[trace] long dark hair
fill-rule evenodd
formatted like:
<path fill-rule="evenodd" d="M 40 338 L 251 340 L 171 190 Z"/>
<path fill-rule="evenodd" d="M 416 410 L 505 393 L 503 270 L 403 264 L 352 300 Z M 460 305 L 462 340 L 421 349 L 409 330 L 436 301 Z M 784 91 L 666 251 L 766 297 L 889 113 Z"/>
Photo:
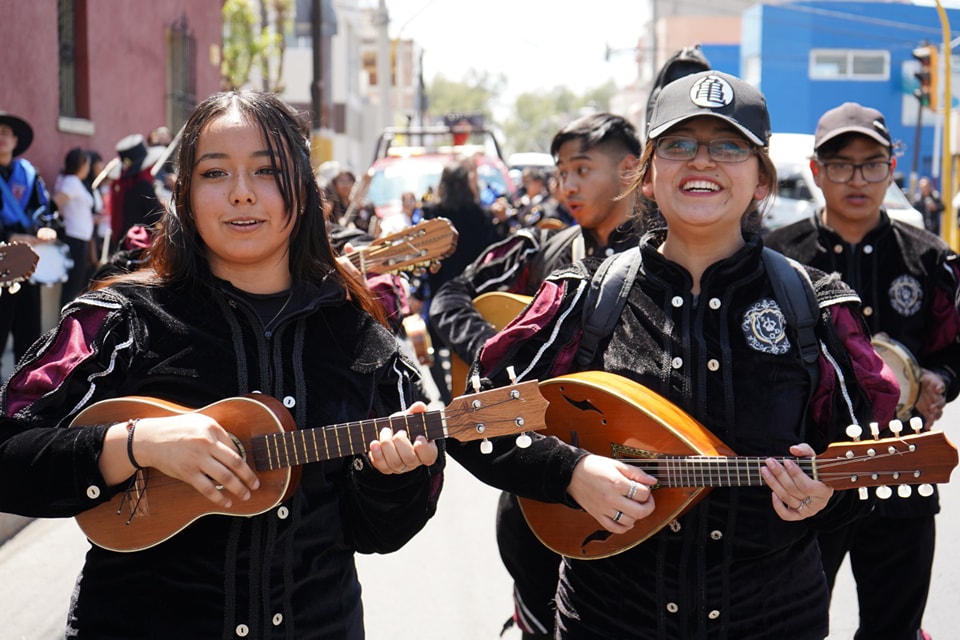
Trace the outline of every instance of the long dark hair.
<path fill-rule="evenodd" d="M 207 249 L 198 231 L 191 203 L 192 182 L 198 141 L 208 123 L 234 109 L 258 126 L 272 158 L 275 180 L 284 202 L 288 224 L 294 224 L 290 237 L 289 268 L 294 282 L 332 277 L 339 282 L 358 305 L 383 322 L 383 308 L 373 299 L 368 290 L 340 267 L 329 241 L 321 207 L 321 197 L 310 160 L 309 128 L 304 118 L 276 94 L 253 91 L 230 91 L 211 95 L 196 107 L 184 126 L 177 154 L 177 180 L 173 190 L 172 205 L 163 215 L 150 249 L 149 271 L 126 275 L 141 282 L 161 282 L 196 294 L 217 286 L 207 260 Z"/>

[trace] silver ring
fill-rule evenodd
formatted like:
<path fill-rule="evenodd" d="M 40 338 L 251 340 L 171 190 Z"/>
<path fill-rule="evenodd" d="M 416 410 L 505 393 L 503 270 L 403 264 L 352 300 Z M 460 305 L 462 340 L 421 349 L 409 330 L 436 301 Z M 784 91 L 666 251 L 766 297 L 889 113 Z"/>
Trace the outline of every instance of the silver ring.
<path fill-rule="evenodd" d="M 623 515 L 623 511 L 618 511 L 613 519 L 616 522 L 620 522 L 621 519 Z"/>
<path fill-rule="evenodd" d="M 805 507 L 812 503 L 812 496 L 806 496 L 801 502 L 795 509 L 795 511 L 799 512 Z"/>
<path fill-rule="evenodd" d="M 638 484 L 635 482 L 631 482 L 630 488 L 626 496 L 627 498 L 632 500 L 636 494 L 638 490 Z"/>
<path fill-rule="evenodd" d="M 213 485 L 217 491 L 222 491 L 224 490 L 224 486 L 220 484 Z"/>

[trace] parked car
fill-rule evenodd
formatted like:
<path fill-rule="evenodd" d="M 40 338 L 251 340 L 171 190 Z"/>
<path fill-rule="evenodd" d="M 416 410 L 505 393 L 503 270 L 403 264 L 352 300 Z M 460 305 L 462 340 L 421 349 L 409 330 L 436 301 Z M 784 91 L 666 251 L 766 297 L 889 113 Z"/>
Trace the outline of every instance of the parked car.
<path fill-rule="evenodd" d="M 813 152 L 814 138 L 813 134 L 773 133 L 770 139 L 770 154 L 778 174 L 778 193 L 764 213 L 763 224 L 765 229 L 772 230 L 812 215 L 824 206 L 824 199 L 821 190 L 816 185 L 808 163 Z M 891 218 L 898 219 L 918 227 L 924 228 L 923 215 L 913 207 L 903 192 L 895 183 L 891 183 L 884 198 L 884 206 Z"/>
<path fill-rule="evenodd" d="M 422 200 L 435 194 L 443 168 L 450 162 L 473 156 L 476 160 L 481 199 L 487 205 L 497 197 L 512 195 L 516 185 L 501 154 L 499 144 L 492 130 L 481 127 L 473 127 L 466 131 L 446 126 L 389 128 L 382 134 L 376 148 L 375 158 L 367 173 L 369 183 L 364 200 L 372 203 L 381 219 L 401 210 L 401 194 L 410 191 Z"/>

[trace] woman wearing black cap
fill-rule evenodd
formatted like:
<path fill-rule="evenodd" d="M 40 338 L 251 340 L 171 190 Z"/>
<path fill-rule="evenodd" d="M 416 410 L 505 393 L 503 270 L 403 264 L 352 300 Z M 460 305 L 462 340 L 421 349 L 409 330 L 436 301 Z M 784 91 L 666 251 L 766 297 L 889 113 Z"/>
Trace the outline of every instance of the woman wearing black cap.
<path fill-rule="evenodd" d="M 20 157 L 31 145 L 33 138 L 32 127 L 23 119 L 7 113 L 0 113 L 0 227 L 3 242 L 24 242 L 30 244 L 55 241 L 57 237 L 56 231 L 43 226 L 49 218 L 41 215 L 49 205 L 49 195 L 42 179 L 29 161 Z M 41 334 L 41 301 L 39 285 L 24 283 L 17 295 L 0 295 L 0 351 L 6 343 L 12 332 L 15 359 L 19 359 Z"/>
<path fill-rule="evenodd" d="M 497 385 L 507 382 L 511 366 L 518 379 L 547 379 L 577 371 L 612 395 L 639 396 L 638 383 L 657 394 L 658 401 L 641 402 L 666 422 L 680 420 L 666 408 L 672 405 L 697 422 L 684 437 L 714 438 L 754 462 L 752 478 L 720 474 L 729 467 L 714 461 L 716 487 L 683 510 L 654 511 L 671 494 L 651 489 L 658 480 L 668 481 L 668 469 L 649 466 L 650 474 L 612 457 L 614 444 L 628 448 L 655 440 L 656 425 L 637 418 L 610 423 L 596 391 L 580 393 L 571 383 L 551 398 L 551 409 L 570 419 L 569 439 L 583 443 L 595 423 L 629 434 L 590 452 L 549 437 L 539 437 L 519 455 L 495 445 L 487 479 L 524 497 L 582 508 L 589 533 L 564 553 L 557 596 L 557 638 L 703 639 L 708 638 L 820 640 L 828 635 L 829 596 L 816 541 L 817 531 L 841 525 L 871 506 L 853 491 L 837 491 L 810 476 L 800 460 L 845 437 L 846 426 L 891 418 L 897 397 L 896 383 L 873 349 L 857 310 L 856 295 L 838 280 L 765 253 L 755 225 L 756 213 L 776 185 L 776 172 L 767 154 L 769 117 L 762 94 L 741 79 L 709 70 L 677 80 L 663 89 L 656 102 L 634 187 L 658 207 L 664 224 L 644 234 L 638 248 L 600 262 L 586 260 L 549 277 L 528 309 L 486 344 L 475 367 Z M 585 304 L 595 305 L 590 278 L 601 269 L 619 270 L 617 264 L 629 266 L 623 280 L 595 280 L 601 291 L 615 281 L 622 303 L 603 303 L 585 316 Z M 558 506 L 557 519 L 536 531 L 545 538 L 571 528 L 569 518 L 581 512 Z M 616 322 L 589 347 L 591 319 L 611 315 Z M 649 538 L 629 538 L 630 532 L 651 526 Z M 591 556 L 595 544 L 623 545 Z M 799 299 L 807 306 L 805 313 L 790 314 Z"/>

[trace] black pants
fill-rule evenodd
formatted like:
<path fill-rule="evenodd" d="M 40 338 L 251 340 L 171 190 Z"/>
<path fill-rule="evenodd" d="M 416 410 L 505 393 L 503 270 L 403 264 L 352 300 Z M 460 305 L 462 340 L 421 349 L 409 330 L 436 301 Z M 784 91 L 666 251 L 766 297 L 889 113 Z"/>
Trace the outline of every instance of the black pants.
<path fill-rule="evenodd" d="M 543 545 L 528 526 L 514 494 L 502 493 L 498 504 L 497 525 L 497 538 L 500 554 L 504 564 L 514 581 L 515 621 L 524 634 L 523 638 L 552 638 L 555 621 L 555 598 L 559 576 L 561 557 Z"/>
<path fill-rule="evenodd" d="M 17 293 L 13 294 L 6 290 L 0 291 L 0 351 L 5 349 L 8 338 L 12 333 L 14 356 L 15 362 L 20 360 L 30 346 L 40 337 L 42 320 L 41 315 L 41 304 L 40 285 L 24 282 Z M 8 371 L 2 374 L 4 379 L 12 373 Z"/>
<path fill-rule="evenodd" d="M 893 518 L 880 516 L 875 513 L 835 532 L 820 535 L 819 540 L 827 581 L 832 591 L 837 572 L 846 554 L 850 554 L 850 563 L 856 583 L 859 608 L 859 628 L 854 638 L 858 640 L 881 638 L 888 640 L 916 640 L 921 624 L 930 584 L 935 542 L 935 522 L 933 516 L 910 518 Z"/>

